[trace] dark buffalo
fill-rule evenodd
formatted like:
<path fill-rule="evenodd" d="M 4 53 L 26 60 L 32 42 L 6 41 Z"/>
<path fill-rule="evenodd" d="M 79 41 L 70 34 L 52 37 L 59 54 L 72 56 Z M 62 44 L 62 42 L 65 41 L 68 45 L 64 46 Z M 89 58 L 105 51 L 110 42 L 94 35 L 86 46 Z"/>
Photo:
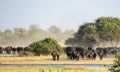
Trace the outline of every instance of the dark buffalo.
<path fill-rule="evenodd" d="M 67 56 L 67 59 L 74 60 L 79 60 L 80 56 L 80 52 L 82 52 L 82 51 L 81 47 L 66 47 L 64 50 Z"/>
<path fill-rule="evenodd" d="M 64 50 L 67 56 L 67 59 L 72 59 L 72 55 L 73 57 L 72 52 L 73 51 L 72 47 L 66 47 Z"/>
<path fill-rule="evenodd" d="M 92 47 L 88 47 L 87 49 L 88 55 L 88 59 L 95 60 L 96 58 L 96 52 L 95 51 Z"/>
<path fill-rule="evenodd" d="M 102 56 L 107 57 L 114 57 L 117 52 L 120 52 L 120 48 L 118 47 L 107 47 L 101 48 L 103 47 L 100 47 L 96 48 L 96 51 L 99 56 L 99 52 L 102 51 L 103 51 L 103 53 L 104 55 Z"/>
<path fill-rule="evenodd" d="M 0 47 L 0 54 L 3 54 L 4 49 L 2 48 L 4 47 Z"/>
<path fill-rule="evenodd" d="M 57 51 L 53 51 L 51 54 L 54 61 L 57 60 L 59 60 L 59 53 L 58 55 Z"/>
<path fill-rule="evenodd" d="M 10 46 L 6 47 L 5 46 L 5 50 L 7 54 L 11 54 L 12 51 L 12 47 Z"/>
<path fill-rule="evenodd" d="M 13 54 L 16 54 L 17 49 L 16 48 L 12 48 Z"/>
<path fill-rule="evenodd" d="M 104 55 L 104 51 L 102 49 L 99 53 L 99 57 L 101 61 L 102 60 Z"/>
<path fill-rule="evenodd" d="M 76 52 L 75 57 L 76 60 L 78 61 L 80 57 L 80 53 L 78 52 Z"/>
<path fill-rule="evenodd" d="M 97 55 L 95 51 L 93 51 L 93 60 L 95 60 Z"/>
<path fill-rule="evenodd" d="M 59 60 L 60 56 L 59 58 L 59 54 L 57 54 L 57 60 Z"/>
<path fill-rule="evenodd" d="M 18 55 L 19 55 L 21 51 L 24 51 L 23 47 L 17 47 L 17 51 Z"/>

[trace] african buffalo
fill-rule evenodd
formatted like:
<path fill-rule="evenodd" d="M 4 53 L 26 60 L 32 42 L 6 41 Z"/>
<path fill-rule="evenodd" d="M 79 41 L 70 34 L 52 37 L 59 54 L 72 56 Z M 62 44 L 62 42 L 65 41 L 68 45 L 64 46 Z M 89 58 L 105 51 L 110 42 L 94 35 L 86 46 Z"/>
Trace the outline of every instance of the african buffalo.
<path fill-rule="evenodd" d="M 101 50 L 99 53 L 99 57 L 101 61 L 102 60 L 104 55 L 104 51 Z"/>
<path fill-rule="evenodd" d="M 7 54 L 11 54 L 12 51 L 12 47 L 10 46 L 6 47 L 5 46 L 5 50 Z"/>
<path fill-rule="evenodd" d="M 51 54 L 54 61 L 57 60 L 59 60 L 59 53 L 58 55 L 57 51 L 52 51 L 52 53 Z"/>
<path fill-rule="evenodd" d="M 79 53 L 83 51 L 82 50 L 80 47 L 66 47 L 64 50 L 67 56 L 67 59 L 74 60 L 79 60 L 81 54 Z"/>
<path fill-rule="evenodd" d="M 17 47 L 17 52 L 19 56 L 20 52 L 24 50 L 23 47 Z"/>
<path fill-rule="evenodd" d="M 4 51 L 3 47 L 0 47 L 0 54 L 3 54 L 3 49 Z"/>
<path fill-rule="evenodd" d="M 12 48 L 13 54 L 15 54 L 17 50 L 16 48 Z"/>

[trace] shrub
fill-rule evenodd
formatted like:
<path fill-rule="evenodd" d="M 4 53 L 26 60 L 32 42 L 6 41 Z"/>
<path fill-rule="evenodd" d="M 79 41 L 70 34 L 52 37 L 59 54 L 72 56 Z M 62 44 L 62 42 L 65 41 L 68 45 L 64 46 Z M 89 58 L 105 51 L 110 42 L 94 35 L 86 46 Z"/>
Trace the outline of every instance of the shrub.
<path fill-rule="evenodd" d="M 115 60 L 113 65 L 109 70 L 112 72 L 120 72 L 120 53 L 117 53 L 115 57 Z"/>
<path fill-rule="evenodd" d="M 46 39 L 35 42 L 29 45 L 30 49 L 34 52 L 34 54 L 38 55 L 42 54 L 46 55 L 51 54 L 52 51 L 56 51 L 60 53 L 63 52 L 63 48 L 57 43 L 57 41 L 51 38 L 46 38 Z"/>
<path fill-rule="evenodd" d="M 29 51 L 21 51 L 19 55 L 20 57 L 27 56 L 33 56 L 33 53 Z"/>

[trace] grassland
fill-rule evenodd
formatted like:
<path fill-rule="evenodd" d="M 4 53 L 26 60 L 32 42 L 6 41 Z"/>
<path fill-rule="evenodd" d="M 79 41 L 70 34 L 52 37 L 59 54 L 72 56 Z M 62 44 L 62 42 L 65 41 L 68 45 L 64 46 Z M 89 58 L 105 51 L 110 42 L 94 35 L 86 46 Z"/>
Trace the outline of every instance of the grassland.
<path fill-rule="evenodd" d="M 78 66 L 74 66 L 60 67 L 38 67 L 32 66 L 26 67 L 22 66 L 24 67 L 0 67 L 0 72 L 108 72 L 108 69 L 104 68 L 103 69 L 97 68 L 86 68 Z"/>
<path fill-rule="evenodd" d="M 82 64 L 86 63 L 93 64 L 98 64 L 96 63 L 101 64 L 99 63 L 103 64 L 101 63 L 106 64 L 113 63 L 114 59 L 115 58 L 104 58 L 103 60 L 99 60 L 99 58 L 98 58 L 95 60 L 82 60 L 80 59 L 79 61 L 73 60 L 67 60 L 65 55 L 60 56 L 60 60 L 58 61 L 53 61 L 51 56 L 50 55 L 48 56 L 41 56 L 25 57 L 0 57 L 0 63 L 3 64 L 14 64 L 18 63 L 20 64 L 24 63 L 22 64 L 30 64 L 28 63 L 37 64 L 43 64 L 41 63 L 50 64 L 48 63 L 52 64 L 50 63 L 57 64 L 65 63 L 69 64 L 67 63 L 72 64 Z M 78 66 L 70 66 L 58 67 L 42 66 L 17 66 L 19 67 L 11 66 L 13 67 L 7 66 L 0 66 L 0 72 L 109 72 L 107 68 L 94 68 L 90 67 L 92 68 L 88 67 L 90 68 Z"/>
<path fill-rule="evenodd" d="M 60 60 L 58 61 L 53 61 L 51 56 L 50 55 L 48 56 L 40 56 L 26 57 L 0 57 L 0 63 L 18 63 L 16 62 L 25 63 L 81 63 L 79 64 L 88 63 L 105 63 L 103 64 L 113 63 L 114 59 L 115 58 L 105 58 L 102 60 L 101 60 L 98 58 L 95 59 L 97 60 L 84 60 L 80 59 L 79 61 L 73 60 L 67 60 L 65 55 L 60 56 Z"/>

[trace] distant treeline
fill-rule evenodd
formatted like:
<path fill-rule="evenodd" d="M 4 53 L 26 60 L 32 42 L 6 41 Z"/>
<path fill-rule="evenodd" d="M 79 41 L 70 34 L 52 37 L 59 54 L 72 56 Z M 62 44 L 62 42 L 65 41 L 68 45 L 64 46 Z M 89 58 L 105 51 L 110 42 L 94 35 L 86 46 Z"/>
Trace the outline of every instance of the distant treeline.
<path fill-rule="evenodd" d="M 47 29 L 49 30 L 44 30 L 40 28 L 36 25 L 31 25 L 28 29 L 22 28 L 15 28 L 11 30 L 12 29 L 7 29 L 3 31 L 0 30 L 0 46 L 26 46 L 33 42 L 44 39 L 50 37 L 51 37 L 57 40 L 58 41 L 63 42 L 68 38 L 72 37 L 75 32 L 74 30 L 67 30 L 63 32 L 62 32 L 60 28 L 53 25 L 52 26 Z"/>

